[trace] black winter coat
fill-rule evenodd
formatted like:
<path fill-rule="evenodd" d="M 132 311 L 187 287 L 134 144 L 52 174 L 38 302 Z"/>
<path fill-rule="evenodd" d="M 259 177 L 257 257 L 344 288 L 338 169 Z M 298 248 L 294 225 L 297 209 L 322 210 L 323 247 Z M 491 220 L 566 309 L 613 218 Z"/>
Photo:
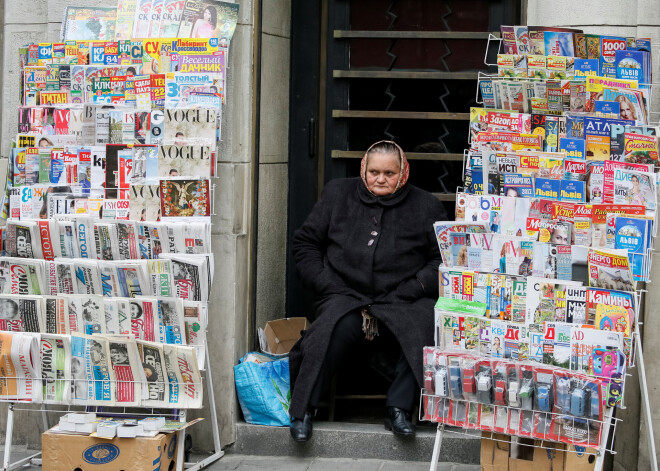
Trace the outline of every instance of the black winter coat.
<path fill-rule="evenodd" d="M 368 192 L 360 178 L 333 180 L 326 185 L 321 198 L 293 239 L 294 258 L 303 284 L 317 294 L 317 319 L 290 351 L 290 366 L 292 395 L 290 415 L 300 418 L 304 416 L 311 392 L 323 363 L 335 324 L 347 313 L 361 307 L 371 306 L 369 312 L 388 328 L 398 340 L 420 386 L 423 382 L 422 351 L 424 346 L 433 345 L 434 318 L 433 307 L 438 295 L 438 267 L 441 260 L 433 228 L 433 222 L 447 219 L 442 202 L 425 191 L 408 184 L 391 196 L 377 197 Z"/>

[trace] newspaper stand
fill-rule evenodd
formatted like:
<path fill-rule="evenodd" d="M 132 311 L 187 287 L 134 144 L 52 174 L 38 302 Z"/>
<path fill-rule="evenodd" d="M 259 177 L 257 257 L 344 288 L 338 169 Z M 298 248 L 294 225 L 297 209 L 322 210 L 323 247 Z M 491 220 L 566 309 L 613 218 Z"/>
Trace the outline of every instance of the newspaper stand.
<path fill-rule="evenodd" d="M 162 407 L 149 408 L 139 407 L 107 406 L 87 406 L 79 404 L 58 410 L 56 404 L 49 409 L 46 404 L 41 404 L 41 408 L 21 408 L 21 404 L 34 405 L 40 402 L 25 402 L 0 400 L 8 404 L 7 419 L 2 467 L 3 471 L 14 470 L 27 465 L 42 465 L 41 451 L 30 455 L 14 462 L 11 461 L 14 423 L 14 411 L 41 412 L 43 423 L 44 431 L 50 429 L 47 413 L 63 413 L 72 412 L 71 407 L 82 408 L 87 412 L 96 412 L 102 417 L 130 417 L 161 416 L 170 417 L 182 423 L 187 423 L 187 409 Z M 206 383 L 206 397 L 208 401 L 213 440 L 213 452 L 197 461 L 185 462 L 185 444 L 186 430 L 185 426 L 173 433 L 178 433 L 178 445 L 176 461 L 176 469 L 180 471 L 187 470 L 196 471 L 207 467 L 224 456 L 221 445 L 212 374 L 212 362 L 209 354 L 208 339 L 205 338 L 204 345 L 205 359 L 205 368 L 200 370 L 200 384 Z M 215 175 L 209 179 L 209 208 L 211 216 L 215 216 L 215 196 L 216 184 L 212 181 L 219 177 Z M 216 169 L 220 156 L 216 145 L 215 161 L 213 165 Z M 161 412 L 170 408 L 170 414 L 155 413 L 155 411 Z M 200 344 L 188 344 L 188 346 L 200 346 Z M 7 379 L 21 379 L 19 378 L 3 378 Z M 64 378 L 67 382 L 71 378 Z M 229 69 L 228 63 L 225 70 Z M 208 286 L 209 292 L 212 286 Z M 36 380 L 41 381 L 41 377 Z"/>
<path fill-rule="evenodd" d="M 642 413 L 646 424 L 650 463 L 652 471 L 658 471 L 654 434 L 643 353 L 639 317 L 642 298 L 648 291 L 642 288 L 635 291 L 635 328 L 632 334 L 635 353 L 630 367 L 638 366 L 638 373 L 642 406 Z M 602 420 L 599 446 L 595 448 L 597 453 L 594 469 L 598 471 L 602 470 L 606 453 L 616 454 L 613 443 L 617 423 L 623 420 L 613 417 L 614 408 L 608 406 L 604 411 Z M 482 432 L 447 426 L 443 423 L 438 423 L 431 460 L 430 471 L 436 471 L 440 454 L 444 434 L 449 433 L 473 438 L 481 436 L 486 439 L 500 441 L 492 431 L 488 437 L 486 432 Z M 650 276 L 653 259 L 653 242 L 657 236 L 658 224 L 658 210 L 655 211 L 651 246 L 647 251 L 643 262 L 644 270 L 648 275 L 647 284 L 651 282 Z M 499 54 L 503 40 L 490 33 L 484 57 L 484 65 L 495 68 L 498 63 L 488 63 L 488 54 L 492 47 L 496 47 Z M 484 104 L 479 100 L 480 92 L 480 81 L 485 80 L 507 79 L 498 75 L 478 72 L 475 100 L 476 104 Z M 660 111 L 649 111 L 649 125 L 660 126 Z M 429 396 L 422 390 L 419 408 L 420 414 L 419 420 L 423 420 L 424 398 Z M 542 440 L 540 445 L 525 445 L 532 447 L 551 448 L 554 442 Z M 464 149 L 463 173 L 465 173 L 468 157 L 468 150 Z M 660 86 L 660 81 L 647 84 L 650 91 Z M 515 78 L 516 81 L 532 80 L 528 78 Z M 468 142 L 471 143 L 471 132 L 468 132 Z M 656 209 L 658 206 L 658 194 L 656 190 Z M 511 436 L 512 441 L 517 441 L 518 436 Z M 656 187 L 659 174 L 656 173 Z M 653 43 L 654 47 L 660 45 L 660 43 Z M 626 372 L 626 376 L 630 377 L 631 373 Z M 462 189 L 458 187 L 457 194 Z M 608 447 L 611 438 L 612 444 Z M 568 453 L 576 450 L 567 450 Z M 621 408 L 625 409 L 622 402 Z M 655 119 L 650 118 L 655 115 Z"/>

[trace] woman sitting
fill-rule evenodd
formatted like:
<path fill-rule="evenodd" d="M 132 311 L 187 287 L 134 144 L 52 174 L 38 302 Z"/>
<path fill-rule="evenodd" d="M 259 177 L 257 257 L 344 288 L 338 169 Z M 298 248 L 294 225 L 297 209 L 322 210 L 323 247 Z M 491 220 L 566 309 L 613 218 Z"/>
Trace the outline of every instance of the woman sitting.
<path fill-rule="evenodd" d="M 317 294 L 317 319 L 290 351 L 292 438 L 297 441 L 307 441 L 312 435 L 312 422 L 316 409 L 334 374 L 343 361 L 361 361 L 348 355 L 359 341 L 371 345 L 374 338 L 391 339 L 387 347 L 401 352 L 395 370 L 395 378 L 387 394 L 385 427 L 400 435 L 414 435 L 415 431 L 410 419 L 423 380 L 422 351 L 424 346 L 433 345 L 434 317 L 433 307 L 438 295 L 438 267 L 441 260 L 433 228 L 433 222 L 446 219 L 446 213 L 441 202 L 427 192 L 407 184 L 409 165 L 401 148 L 392 141 L 381 141 L 371 146 L 361 161 L 361 178 L 336 179 L 328 183 L 308 218 L 295 235 L 293 242 L 294 256 L 303 284 Z"/>

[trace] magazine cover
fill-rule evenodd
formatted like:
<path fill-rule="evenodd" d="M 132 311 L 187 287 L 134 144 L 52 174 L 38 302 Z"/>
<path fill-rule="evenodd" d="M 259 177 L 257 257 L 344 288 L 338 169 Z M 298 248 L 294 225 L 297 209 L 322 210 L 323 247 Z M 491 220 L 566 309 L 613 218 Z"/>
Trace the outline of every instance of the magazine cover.
<path fill-rule="evenodd" d="M 168 145 L 205 145 L 215 147 L 216 141 L 216 110 L 210 109 L 166 109 L 164 115 L 164 139 L 163 144 Z"/>
<path fill-rule="evenodd" d="M 114 41 L 129 40 L 132 38 L 133 27 L 138 0 L 118 0 L 117 5 L 117 15 L 115 33 Z"/>
<path fill-rule="evenodd" d="M 210 193 L 209 180 L 173 180 L 161 180 L 160 185 L 160 189 L 161 211 L 162 217 L 187 217 L 210 216 Z"/>
<path fill-rule="evenodd" d="M 137 6 L 135 12 L 135 17 L 133 25 L 132 38 L 149 38 L 149 31 L 151 19 L 151 11 L 154 0 L 137 0 Z"/>
<path fill-rule="evenodd" d="M 210 178 L 211 162 L 212 151 L 209 146 L 181 146 L 165 145 L 158 148 L 158 176 L 166 178 L 184 177 L 191 178 Z"/>
<path fill-rule="evenodd" d="M 217 0 L 186 0 L 177 36 L 184 38 L 219 38 L 221 46 L 226 47 L 231 40 L 238 21 L 239 4 L 224 2 Z"/>
<path fill-rule="evenodd" d="M 222 75 L 210 73 L 190 73 L 177 72 L 166 74 L 165 87 L 166 87 L 165 104 L 165 108 L 185 108 L 189 107 L 189 97 L 191 93 L 201 92 L 202 93 L 218 93 L 222 91 Z"/>
<path fill-rule="evenodd" d="M 621 383 L 625 375 L 626 363 L 623 353 L 623 339 L 621 333 L 604 331 L 584 327 L 574 326 L 571 331 L 571 370 L 582 372 L 609 380 L 605 382 L 607 406 L 611 407 L 620 405 L 621 399 Z"/>
<path fill-rule="evenodd" d="M 635 287 L 626 250 L 607 250 L 590 248 L 588 257 L 589 271 L 589 286 L 599 288 L 612 289 L 626 291 L 634 291 Z"/>
<path fill-rule="evenodd" d="M 563 322 L 544 322 L 543 352 L 543 363 L 565 368 L 569 368 L 571 357 L 571 329 L 574 328 L 574 324 Z"/>
<path fill-rule="evenodd" d="M 627 250 L 633 276 L 636 281 L 646 281 L 648 278 L 649 262 L 647 261 L 648 251 L 651 247 L 652 239 L 652 220 L 639 217 L 615 216 L 614 248 Z"/>
<path fill-rule="evenodd" d="M 67 41 L 71 40 L 82 41 L 97 40 L 110 41 L 115 39 L 115 30 L 117 18 L 117 8 L 107 8 L 97 7 L 93 8 L 81 7 L 67 7 L 64 14 L 61 33 L 61 41 Z"/>
<path fill-rule="evenodd" d="M 162 20 L 160 34 L 160 38 L 176 38 L 177 36 L 186 0 L 165 0 L 161 16 Z"/>
<path fill-rule="evenodd" d="M 646 103 L 646 97 L 643 90 L 639 90 L 612 88 L 603 88 L 602 100 L 607 101 L 615 101 L 620 103 L 620 120 L 637 121 L 643 124 L 647 124 L 648 122 Z"/>
<path fill-rule="evenodd" d="M 150 14 L 149 27 L 149 32 L 147 37 L 154 38 L 160 37 L 162 16 L 163 8 L 165 0 L 152 0 L 152 6 Z"/>
<path fill-rule="evenodd" d="M 641 205 L 645 206 L 648 211 L 654 211 L 656 208 L 656 188 L 655 179 L 653 174 L 619 168 L 614 170 L 614 192 L 613 203 L 618 204 Z"/>
<path fill-rule="evenodd" d="M 651 164 L 658 168 L 658 142 L 656 136 L 625 132 L 624 139 L 623 160 L 627 162 L 635 162 Z"/>

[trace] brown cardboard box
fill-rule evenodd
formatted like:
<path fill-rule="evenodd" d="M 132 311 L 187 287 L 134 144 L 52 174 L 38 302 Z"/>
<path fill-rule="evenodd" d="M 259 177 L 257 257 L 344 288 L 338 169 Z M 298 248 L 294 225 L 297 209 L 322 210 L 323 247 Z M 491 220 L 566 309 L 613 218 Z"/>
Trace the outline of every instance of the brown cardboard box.
<path fill-rule="evenodd" d="M 283 354 L 288 353 L 300 337 L 300 332 L 308 328 L 307 318 L 301 317 L 295 317 L 293 318 L 284 318 L 268 322 L 264 330 L 270 352 L 274 354 Z"/>
<path fill-rule="evenodd" d="M 487 438 L 482 438 L 481 443 L 481 471 L 508 471 L 509 467 L 508 459 L 509 461 L 510 443 L 509 444 L 510 436 L 502 434 L 492 434 L 494 440 Z M 491 433 L 483 433 L 482 437 L 490 437 Z"/>
<path fill-rule="evenodd" d="M 42 466 L 44 471 L 92 471 L 153 470 L 157 469 L 166 470 L 176 468 L 177 444 L 178 433 L 164 434 L 159 434 L 152 438 L 124 438 L 104 439 L 81 435 L 58 434 L 48 431 L 42 434 Z"/>
<path fill-rule="evenodd" d="M 551 448 L 541 448 L 542 442 L 538 440 L 534 441 L 530 439 L 519 439 L 518 452 L 517 458 L 509 457 L 509 471 L 564 471 L 564 457 L 565 453 L 563 444 L 555 443 L 551 444 Z"/>
<path fill-rule="evenodd" d="M 564 469 L 568 471 L 593 471 L 594 469 L 597 456 L 596 455 L 597 451 L 592 448 L 579 447 L 576 453 L 576 448 L 572 445 L 567 445 L 567 451 L 565 454 L 565 464 Z"/>
<path fill-rule="evenodd" d="M 510 435 L 498 434 L 493 434 L 494 441 L 487 438 L 492 435 L 484 432 L 481 445 L 481 471 L 562 471 L 572 469 L 564 466 L 565 455 L 564 444 L 553 443 L 551 448 L 539 448 L 542 442 L 524 438 L 519 438 L 517 443 L 510 443 Z"/>

